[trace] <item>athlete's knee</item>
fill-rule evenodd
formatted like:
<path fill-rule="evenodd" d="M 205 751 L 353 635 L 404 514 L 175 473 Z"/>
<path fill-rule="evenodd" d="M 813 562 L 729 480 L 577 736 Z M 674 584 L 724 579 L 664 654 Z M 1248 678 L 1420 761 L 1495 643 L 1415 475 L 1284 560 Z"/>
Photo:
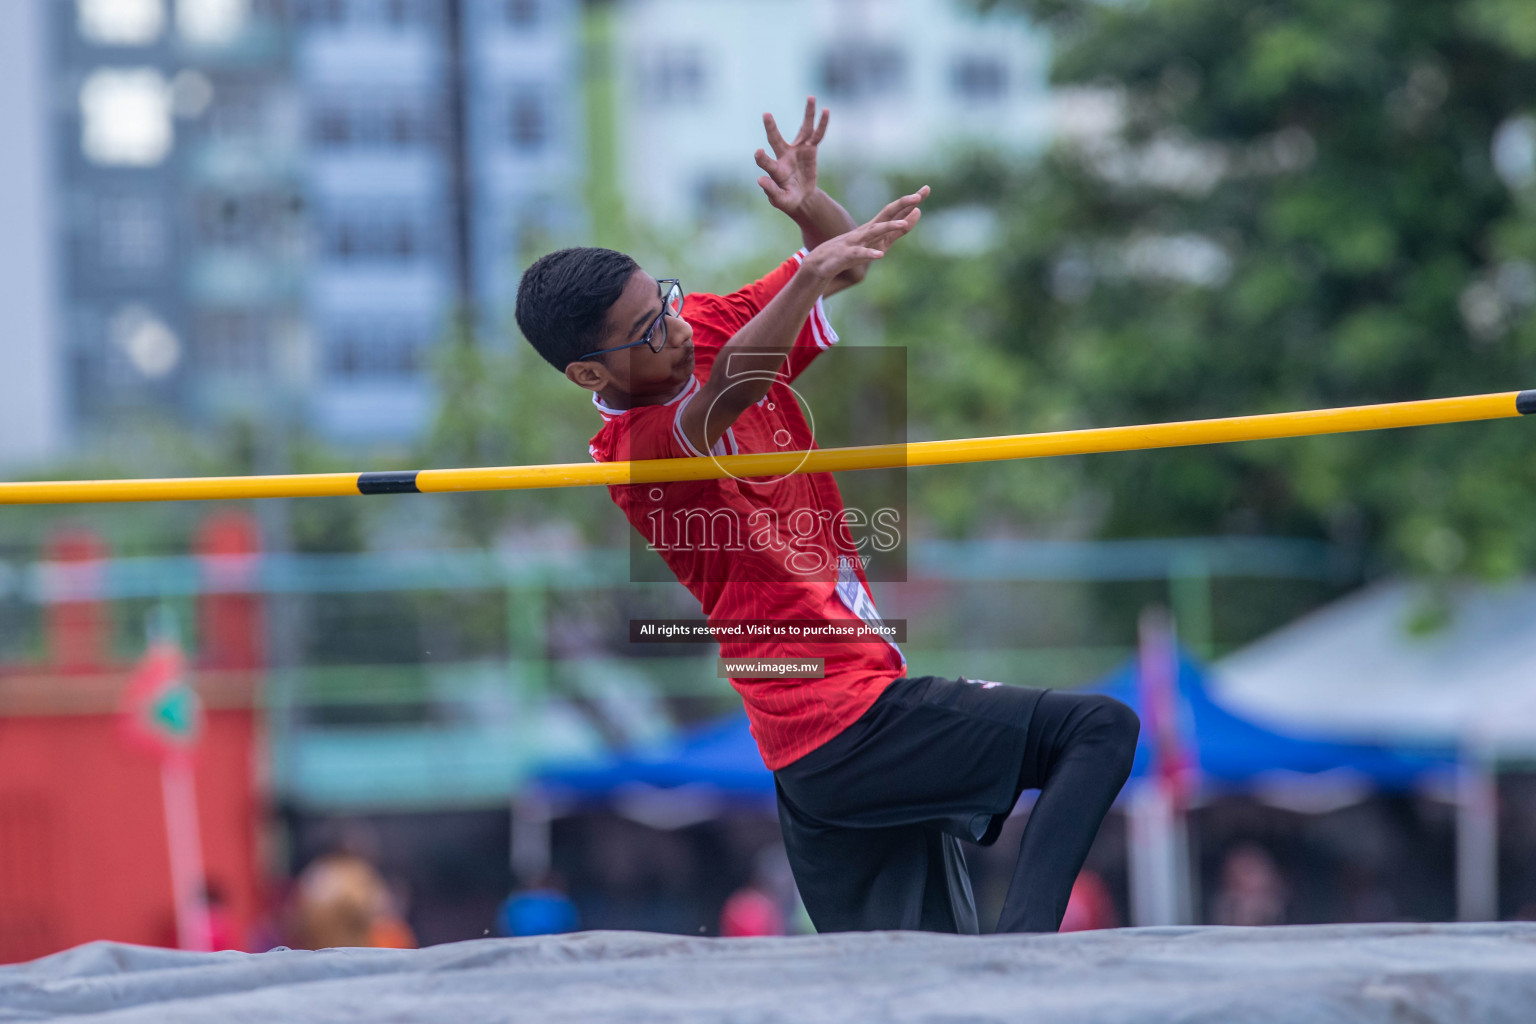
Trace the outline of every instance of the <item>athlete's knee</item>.
<path fill-rule="evenodd" d="M 1134 757 L 1140 730 L 1140 719 L 1136 712 L 1122 701 L 1106 696 L 1098 696 L 1088 716 L 1094 740 L 1106 748 L 1106 752 L 1128 775 Z"/>

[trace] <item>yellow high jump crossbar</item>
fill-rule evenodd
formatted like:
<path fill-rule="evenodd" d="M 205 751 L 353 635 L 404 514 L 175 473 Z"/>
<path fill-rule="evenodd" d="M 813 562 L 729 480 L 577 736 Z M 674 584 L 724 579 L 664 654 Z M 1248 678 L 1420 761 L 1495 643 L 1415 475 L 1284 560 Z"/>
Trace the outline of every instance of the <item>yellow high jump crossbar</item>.
<path fill-rule="evenodd" d="M 1188 421 L 966 439 L 785 452 L 619 462 L 381 472 L 225 477 L 0 483 L 0 505 L 21 504 L 240 499 L 409 493 L 433 493 L 658 483 L 723 478 L 775 477 L 787 474 L 955 464 L 1150 449 L 1305 436 L 1507 418 L 1536 413 L 1536 391 L 1532 390 L 1339 408 Z"/>

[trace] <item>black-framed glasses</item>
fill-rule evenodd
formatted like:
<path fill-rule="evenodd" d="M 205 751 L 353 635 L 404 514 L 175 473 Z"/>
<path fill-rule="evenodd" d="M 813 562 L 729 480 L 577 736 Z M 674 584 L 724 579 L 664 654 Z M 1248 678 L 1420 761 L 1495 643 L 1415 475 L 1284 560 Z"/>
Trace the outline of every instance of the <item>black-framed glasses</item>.
<path fill-rule="evenodd" d="M 667 335 L 666 318 L 680 316 L 684 306 L 684 298 L 679 279 L 657 279 L 658 291 L 663 303 L 663 310 L 640 339 L 611 349 L 590 352 L 573 361 L 581 361 L 594 356 L 614 352 L 644 344 L 654 353 L 660 353 L 666 344 Z M 655 340 L 659 330 L 659 341 Z"/>

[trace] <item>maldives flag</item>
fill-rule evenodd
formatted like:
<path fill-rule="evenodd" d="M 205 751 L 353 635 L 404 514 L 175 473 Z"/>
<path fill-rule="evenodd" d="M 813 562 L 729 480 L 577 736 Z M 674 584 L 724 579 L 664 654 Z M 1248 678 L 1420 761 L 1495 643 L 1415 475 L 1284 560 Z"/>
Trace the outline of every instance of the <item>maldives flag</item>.
<path fill-rule="evenodd" d="M 153 641 L 136 667 L 125 691 L 123 700 L 124 728 L 130 742 L 161 757 L 187 752 L 194 746 L 202 731 L 202 705 L 187 676 L 186 660 L 178 645 L 169 641 Z"/>
<path fill-rule="evenodd" d="M 1180 811 L 1188 807 L 1198 785 L 1198 768 L 1183 727 L 1187 711 L 1179 691 L 1180 657 L 1171 617 L 1162 609 L 1153 607 L 1143 612 L 1139 622 L 1139 683 L 1143 731 L 1150 741 L 1153 775 Z"/>
<path fill-rule="evenodd" d="M 208 910 L 203 893 L 205 881 L 192 761 L 189 755 L 202 730 L 201 704 L 187 677 L 186 659 L 176 642 L 163 640 L 152 641 L 133 673 L 124 694 L 122 723 L 129 742 L 153 753 L 159 760 L 170 872 L 179 946 L 184 949 L 208 950 L 211 946 Z"/>

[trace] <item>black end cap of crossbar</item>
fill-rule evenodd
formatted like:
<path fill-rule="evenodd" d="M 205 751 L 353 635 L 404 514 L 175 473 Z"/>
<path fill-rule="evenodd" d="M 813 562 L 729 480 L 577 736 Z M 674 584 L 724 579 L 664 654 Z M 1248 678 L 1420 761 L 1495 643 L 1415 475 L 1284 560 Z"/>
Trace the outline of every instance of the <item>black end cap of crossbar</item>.
<path fill-rule="evenodd" d="M 360 493 L 365 495 L 411 493 L 420 493 L 417 484 L 418 471 L 398 471 L 394 472 L 376 472 L 359 474 L 357 486 Z"/>
<path fill-rule="evenodd" d="M 1536 389 L 1520 391 L 1516 398 L 1516 407 L 1519 414 L 1526 415 L 1536 413 Z"/>

